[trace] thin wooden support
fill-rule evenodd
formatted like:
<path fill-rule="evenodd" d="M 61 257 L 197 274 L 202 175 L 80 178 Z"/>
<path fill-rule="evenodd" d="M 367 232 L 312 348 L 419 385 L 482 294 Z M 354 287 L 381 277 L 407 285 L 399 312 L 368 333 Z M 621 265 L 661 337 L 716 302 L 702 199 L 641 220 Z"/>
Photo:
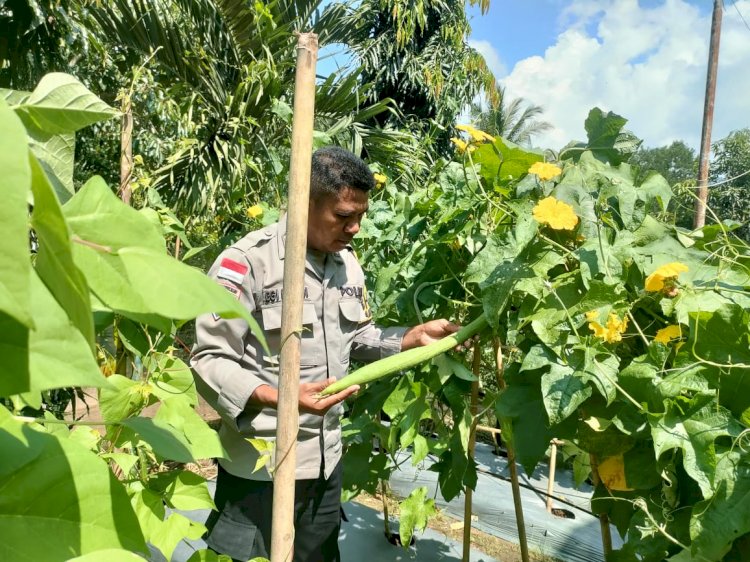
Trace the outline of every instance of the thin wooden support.
<path fill-rule="evenodd" d="M 546 509 L 550 514 L 552 511 L 552 496 L 554 492 L 554 487 L 557 452 L 557 440 L 551 440 L 548 482 L 547 489 Z"/>
<path fill-rule="evenodd" d="M 514 504 L 522 562 L 529 562 L 529 555 L 525 524 L 521 497 L 512 432 L 507 427 L 503 427 L 503 434 L 507 452 L 507 457 L 510 474 Z M 505 388 L 506 384 L 504 380 L 504 363 L 499 339 L 496 336 L 493 340 L 493 347 L 495 352 L 497 365 L 496 376 L 498 386 L 501 390 Z M 502 427 L 505 422 L 501 418 L 500 422 Z"/>
<path fill-rule="evenodd" d="M 605 560 L 609 558 L 613 550 L 610 526 L 608 516 L 605 512 L 598 515 L 599 519 Z M 598 471 L 598 463 L 596 458 L 592 453 L 590 456 L 590 460 L 592 479 L 595 489 L 600 484 L 601 480 Z"/>
<path fill-rule="evenodd" d="M 479 381 L 481 362 L 481 349 L 479 341 L 475 341 L 473 347 L 473 355 L 472 368 L 475 379 L 472 383 L 471 392 L 471 407 L 472 422 L 467 450 L 467 455 L 470 462 L 473 460 L 475 454 L 477 417 L 478 413 L 479 393 Z M 471 548 L 472 510 L 473 490 L 467 486 L 465 491 L 464 514 L 463 539 L 463 551 L 462 562 L 469 562 Z"/>
<path fill-rule="evenodd" d="M 271 562 L 289 562 L 293 559 L 296 456 L 296 444 L 299 422 L 299 381 L 302 315 L 306 250 L 312 151 L 316 69 L 318 39 L 315 33 L 302 33 L 298 38 L 291 155 L 289 181 L 289 197 L 284 266 L 284 285 L 282 295 L 282 311 L 280 365 L 277 412 L 278 416 L 276 436 L 271 548 Z"/>

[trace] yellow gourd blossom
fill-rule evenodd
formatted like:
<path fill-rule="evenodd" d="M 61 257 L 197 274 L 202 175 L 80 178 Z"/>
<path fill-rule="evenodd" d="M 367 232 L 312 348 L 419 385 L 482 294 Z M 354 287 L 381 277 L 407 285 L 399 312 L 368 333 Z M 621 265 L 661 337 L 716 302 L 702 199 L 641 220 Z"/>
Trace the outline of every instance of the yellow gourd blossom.
<path fill-rule="evenodd" d="M 634 489 L 629 487 L 626 478 L 626 474 L 623 454 L 608 457 L 598 463 L 598 471 L 601 482 L 608 490 L 621 491 L 630 491 Z"/>
<path fill-rule="evenodd" d="M 376 183 L 376 188 L 379 188 L 385 185 L 387 178 L 385 175 L 378 173 L 374 173 L 373 177 Z"/>
<path fill-rule="evenodd" d="M 645 290 L 649 292 L 657 292 L 665 289 L 665 282 L 676 280 L 680 273 L 688 271 L 689 268 L 685 265 L 679 262 L 673 262 L 660 267 L 647 277 L 645 283 Z"/>
<path fill-rule="evenodd" d="M 476 148 L 465 141 L 458 138 L 454 137 L 450 139 L 453 144 L 457 147 L 459 153 L 463 153 L 467 151 L 471 152 Z"/>
<path fill-rule="evenodd" d="M 544 162 L 535 162 L 529 169 L 527 173 L 537 175 L 540 180 L 549 180 L 560 175 L 562 173 L 562 169 L 553 164 Z"/>
<path fill-rule="evenodd" d="M 550 196 L 540 201 L 533 209 L 533 216 L 536 221 L 543 224 L 549 224 L 550 227 L 556 230 L 573 230 L 578 223 L 579 219 L 571 206 Z"/>
<path fill-rule="evenodd" d="M 263 210 L 261 206 L 256 204 L 246 209 L 246 214 L 248 218 L 253 219 L 260 217 L 263 213 Z"/>
<path fill-rule="evenodd" d="M 653 341 L 664 344 L 668 344 L 671 340 L 676 339 L 681 337 L 681 327 L 678 325 L 670 325 L 657 331 Z"/>
<path fill-rule="evenodd" d="M 628 322 L 627 316 L 623 317 L 622 321 L 613 311 L 609 315 L 605 326 L 603 326 L 596 321 L 598 318 L 598 311 L 593 310 L 586 313 L 586 317 L 589 322 L 588 327 L 593 331 L 595 336 L 603 339 L 608 343 L 614 343 L 622 340 L 622 335 L 627 328 Z"/>
<path fill-rule="evenodd" d="M 485 132 L 478 129 L 470 125 L 457 125 L 456 129 L 468 133 L 471 138 L 472 142 L 480 143 L 485 141 L 494 142 L 494 137 Z"/>

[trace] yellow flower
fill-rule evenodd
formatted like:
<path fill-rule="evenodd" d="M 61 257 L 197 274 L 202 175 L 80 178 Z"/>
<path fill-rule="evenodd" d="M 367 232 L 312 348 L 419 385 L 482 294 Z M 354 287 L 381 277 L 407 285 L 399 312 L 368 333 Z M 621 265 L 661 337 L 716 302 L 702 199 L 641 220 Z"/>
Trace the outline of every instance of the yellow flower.
<path fill-rule="evenodd" d="M 529 168 L 528 173 L 537 175 L 540 180 L 549 180 L 560 175 L 562 172 L 561 168 L 553 164 L 544 162 L 536 162 Z"/>
<path fill-rule="evenodd" d="M 668 344 L 672 339 L 676 339 L 681 337 L 681 327 L 678 325 L 670 325 L 657 331 L 656 335 L 653 341 L 664 344 Z"/>
<path fill-rule="evenodd" d="M 665 287 L 665 281 L 671 281 L 676 280 L 680 273 L 688 271 L 689 268 L 684 264 L 677 262 L 673 262 L 660 267 L 647 277 L 645 283 L 645 290 L 649 292 L 655 292 L 662 291 Z"/>
<path fill-rule="evenodd" d="M 260 217 L 263 213 L 263 210 L 261 206 L 256 204 L 246 209 L 246 214 L 248 218 L 253 219 Z"/>
<path fill-rule="evenodd" d="M 465 141 L 458 138 L 454 137 L 450 139 L 457 148 L 459 153 L 463 153 L 467 151 L 471 152 L 476 148 L 470 145 Z"/>
<path fill-rule="evenodd" d="M 592 322 L 598 319 L 599 314 L 597 310 L 592 310 L 590 311 L 585 313 L 586 317 L 589 322 Z"/>
<path fill-rule="evenodd" d="M 573 230 L 578 223 L 579 219 L 571 206 L 550 196 L 538 202 L 533 211 L 533 215 L 534 219 L 543 224 L 549 224 L 552 229 L 559 230 Z"/>
<path fill-rule="evenodd" d="M 481 131 L 470 125 L 457 125 L 456 129 L 463 131 L 469 134 L 471 138 L 472 142 L 480 143 L 485 141 L 494 142 L 495 138 L 485 132 Z"/>
<path fill-rule="evenodd" d="M 628 323 L 628 319 L 626 315 L 622 320 L 613 312 L 610 313 L 606 324 L 607 325 L 603 326 L 594 320 L 598 317 L 597 311 L 591 311 L 586 313 L 587 320 L 589 320 L 588 327 L 593 331 L 595 336 L 603 339 L 608 343 L 618 342 L 622 340 L 622 334 L 626 331 Z"/>
<path fill-rule="evenodd" d="M 373 177 L 376 183 L 376 188 L 379 188 L 386 184 L 387 178 L 385 175 L 378 173 L 374 173 Z"/>

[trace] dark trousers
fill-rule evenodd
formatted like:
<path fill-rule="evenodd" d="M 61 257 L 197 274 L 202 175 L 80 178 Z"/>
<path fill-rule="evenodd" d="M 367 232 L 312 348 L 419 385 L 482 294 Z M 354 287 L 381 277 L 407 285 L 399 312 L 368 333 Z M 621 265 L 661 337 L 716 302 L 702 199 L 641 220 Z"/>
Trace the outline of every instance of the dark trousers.
<path fill-rule="evenodd" d="M 234 476 L 219 467 L 215 497 L 216 511 L 212 511 L 206 523 L 207 528 L 206 541 L 209 548 L 219 553 L 231 556 L 235 561 L 244 562 L 254 557 L 270 558 L 273 482 L 250 480 Z M 295 523 L 294 562 L 339 562 L 338 536 L 341 522 L 340 511 L 340 499 L 342 483 L 342 463 L 339 463 L 329 478 L 325 479 L 322 474 L 318 480 L 296 480 L 294 516 Z"/>

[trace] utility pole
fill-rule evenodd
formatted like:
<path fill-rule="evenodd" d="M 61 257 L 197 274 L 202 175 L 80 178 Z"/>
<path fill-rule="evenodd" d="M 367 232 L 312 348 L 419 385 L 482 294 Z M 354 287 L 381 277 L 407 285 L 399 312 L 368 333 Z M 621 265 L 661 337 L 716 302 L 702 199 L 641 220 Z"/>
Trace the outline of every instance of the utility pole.
<path fill-rule="evenodd" d="M 694 229 L 701 228 L 705 225 L 705 218 L 708 195 L 708 182 L 709 160 L 711 148 L 711 133 L 713 118 L 720 40 L 722 16 L 722 0 L 714 0 L 708 63 L 704 109 L 700 154 L 698 180 L 698 196 L 695 202 Z"/>

